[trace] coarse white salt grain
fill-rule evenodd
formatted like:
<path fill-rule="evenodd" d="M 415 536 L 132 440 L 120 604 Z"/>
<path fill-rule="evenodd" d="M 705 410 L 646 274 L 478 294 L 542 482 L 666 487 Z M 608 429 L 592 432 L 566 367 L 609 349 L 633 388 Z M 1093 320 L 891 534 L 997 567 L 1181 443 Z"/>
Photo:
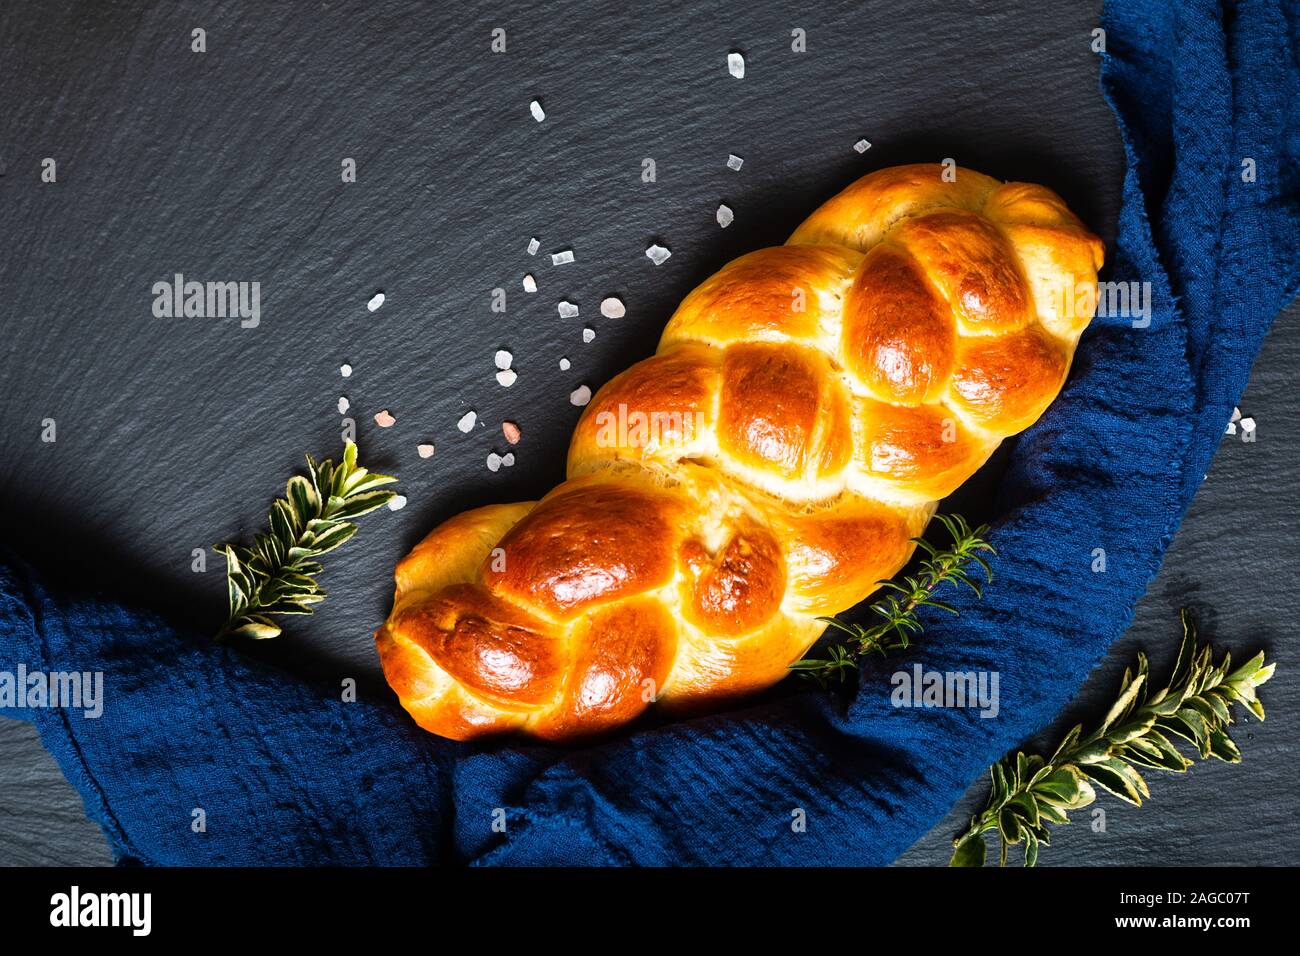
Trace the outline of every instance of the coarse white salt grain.
<path fill-rule="evenodd" d="M 586 384 L 571 392 L 570 398 L 571 404 L 580 407 L 587 405 L 591 398 L 592 394 L 590 389 Z"/>
<path fill-rule="evenodd" d="M 1237 432 L 1237 427 L 1235 423 L 1229 422 L 1226 427 L 1225 431 L 1225 435 L 1235 435 Z"/>
<path fill-rule="evenodd" d="M 734 220 L 734 214 L 730 207 L 724 204 L 720 204 L 717 211 L 716 216 L 718 224 L 723 228 L 728 227 Z"/>
<path fill-rule="evenodd" d="M 494 357 L 494 361 L 497 368 L 503 370 L 511 368 L 513 358 L 512 353 L 506 350 L 496 350 Z"/>
<path fill-rule="evenodd" d="M 391 497 L 387 503 L 388 507 L 391 511 L 398 511 L 405 507 L 407 500 L 406 496 L 398 494 Z"/>
<path fill-rule="evenodd" d="M 432 456 L 435 451 L 435 446 L 431 443 L 423 443 L 418 445 L 417 446 L 417 452 L 421 458 L 426 459 Z"/>
<path fill-rule="evenodd" d="M 500 469 L 502 462 L 501 456 L 494 452 L 488 454 L 486 461 L 487 467 L 489 471 L 495 473 Z"/>
<path fill-rule="evenodd" d="M 670 250 L 657 244 L 653 244 L 646 249 L 646 254 L 656 266 L 662 265 L 672 255 Z"/>
<path fill-rule="evenodd" d="M 1230 421 L 1235 422 L 1241 420 L 1242 414 L 1238 407 L 1234 406 Z"/>
<path fill-rule="evenodd" d="M 536 255 L 540 248 L 540 241 L 535 237 L 531 237 L 527 247 L 527 253 L 530 255 Z"/>
<path fill-rule="evenodd" d="M 496 379 L 501 386 L 508 388 L 512 386 L 517 379 L 517 373 L 512 369 L 507 368 L 496 373 Z"/>
<path fill-rule="evenodd" d="M 566 371 L 570 369 L 571 365 L 570 360 L 566 357 L 561 357 L 559 360 L 559 367 L 562 371 Z"/>
<path fill-rule="evenodd" d="M 367 303 L 367 309 L 372 313 L 379 309 L 385 302 L 385 294 L 381 292 L 377 292 Z"/>
<path fill-rule="evenodd" d="M 734 171 L 739 171 L 743 164 L 744 160 L 740 157 L 730 153 L 726 164 L 728 168 Z"/>
<path fill-rule="evenodd" d="M 856 152 L 860 154 L 865 153 L 869 148 L 870 150 L 872 144 L 864 138 L 856 142 L 853 147 Z"/>
<path fill-rule="evenodd" d="M 523 289 L 528 293 L 533 293 L 537 292 L 537 284 L 533 275 L 529 274 L 525 274 L 522 281 Z"/>
<path fill-rule="evenodd" d="M 463 433 L 469 433 L 475 426 L 477 416 L 475 411 L 469 411 L 460 418 L 457 423 L 457 428 Z"/>
<path fill-rule="evenodd" d="M 395 424 L 396 419 L 390 414 L 389 410 L 385 409 L 377 413 L 373 418 L 381 428 L 388 428 Z"/>
<path fill-rule="evenodd" d="M 515 463 L 515 457 L 513 452 L 509 452 L 503 455 L 501 460 L 503 465 L 507 467 L 512 467 Z"/>
<path fill-rule="evenodd" d="M 346 378 L 351 376 L 353 369 L 350 364 L 342 364 L 339 369 L 341 376 Z"/>
<path fill-rule="evenodd" d="M 589 343 L 595 339 L 595 331 L 589 327 L 583 328 L 582 336 L 584 343 Z"/>
<path fill-rule="evenodd" d="M 1256 423 L 1253 417 L 1245 417 L 1240 420 L 1241 429 L 1243 433 L 1250 433 L 1255 431 Z"/>
<path fill-rule="evenodd" d="M 600 310 L 602 315 L 608 318 L 622 318 L 626 312 L 623 302 L 618 297 L 606 297 L 600 304 Z"/>
<path fill-rule="evenodd" d="M 517 424 L 511 421 L 503 421 L 502 426 L 503 434 L 509 444 L 514 445 L 520 441 L 521 436 L 521 432 Z"/>
<path fill-rule="evenodd" d="M 562 251 L 552 254 L 551 259 L 553 265 L 567 264 L 575 262 L 574 253 L 570 250 L 562 250 Z"/>
<path fill-rule="evenodd" d="M 337 406 L 339 414 L 343 414 L 347 412 L 350 406 L 349 400 L 345 396 L 341 396 L 338 400 Z"/>
<path fill-rule="evenodd" d="M 737 52 L 732 52 L 728 54 L 728 69 L 731 75 L 736 78 L 743 78 L 745 74 L 745 61 L 743 55 Z"/>
<path fill-rule="evenodd" d="M 579 309 L 577 305 L 566 300 L 561 300 L 557 307 L 558 313 L 561 318 L 572 318 L 579 316 Z"/>
<path fill-rule="evenodd" d="M 546 115 L 539 101 L 537 100 L 530 101 L 530 113 L 535 120 L 540 123 L 545 119 Z"/>

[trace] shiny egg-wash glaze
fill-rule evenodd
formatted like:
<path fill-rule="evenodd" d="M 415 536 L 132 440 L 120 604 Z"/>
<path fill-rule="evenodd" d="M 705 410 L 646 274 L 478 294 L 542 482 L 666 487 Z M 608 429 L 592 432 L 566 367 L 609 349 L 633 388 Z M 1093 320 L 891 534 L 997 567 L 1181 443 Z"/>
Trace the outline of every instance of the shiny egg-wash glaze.
<path fill-rule="evenodd" d="M 947 182 L 939 165 L 888 168 L 862 178 L 819 208 L 783 246 L 758 250 L 727 265 L 688 295 L 669 322 L 655 355 L 631 367 L 597 392 L 578 424 L 568 456 L 568 479 L 540 501 L 478 508 L 445 521 L 397 565 L 395 607 L 376 638 L 387 680 L 421 728 L 455 740 L 515 730 L 549 739 L 569 739 L 613 729 L 650 707 L 709 708 L 776 683 L 824 630 L 817 616 L 837 614 L 861 601 L 905 564 L 938 503 L 978 469 L 1001 441 L 1034 423 L 1062 387 L 1079 337 L 1090 321 L 1103 247 L 1053 192 L 1033 184 L 1006 184 L 966 169 Z M 612 427 L 639 420 L 663 427 Z"/>

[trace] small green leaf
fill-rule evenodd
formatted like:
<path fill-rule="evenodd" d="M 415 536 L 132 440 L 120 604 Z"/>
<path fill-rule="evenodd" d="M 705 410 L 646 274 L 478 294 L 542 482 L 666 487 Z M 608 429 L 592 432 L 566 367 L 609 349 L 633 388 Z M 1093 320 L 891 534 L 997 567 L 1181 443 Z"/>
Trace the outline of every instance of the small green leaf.
<path fill-rule="evenodd" d="M 1038 825 L 1039 819 L 1039 806 L 1033 795 L 1026 792 L 1022 792 L 1008 801 L 1007 807 L 1027 824 L 1032 827 Z"/>
<path fill-rule="evenodd" d="M 1104 762 L 1086 765 L 1079 769 L 1093 782 L 1099 785 L 1116 796 L 1136 806 L 1141 806 L 1142 798 L 1141 790 L 1133 778 L 1137 776 L 1129 767 L 1116 759 L 1111 758 Z"/>
<path fill-rule="evenodd" d="M 1072 755 L 1072 762 L 1077 765 L 1100 763 L 1109 757 L 1111 746 L 1108 740 L 1102 739 L 1078 750 Z"/>
<path fill-rule="evenodd" d="M 1210 746 L 1210 755 L 1229 763 L 1238 763 L 1241 759 L 1240 750 L 1223 729 L 1217 729 L 1210 734 L 1209 742 Z"/>
<path fill-rule="evenodd" d="M 1152 729 L 1157 719 L 1153 713 L 1127 721 L 1116 727 L 1108 734 L 1108 738 L 1112 745 L 1124 744 L 1134 740 L 1140 738 Z"/>
<path fill-rule="evenodd" d="M 1081 809 L 1095 802 L 1096 797 L 1095 792 L 1088 780 L 1075 768 L 1070 768 L 1076 770 L 1079 793 L 1075 800 L 1066 809 L 1071 811 Z"/>
<path fill-rule="evenodd" d="M 1080 790 L 1077 776 L 1068 769 L 1060 769 L 1053 772 L 1035 784 L 1034 789 L 1035 794 L 1063 807 L 1068 807 L 1078 798 Z"/>
<path fill-rule="evenodd" d="M 230 632 L 232 636 L 239 636 L 257 639 L 268 639 L 278 636 L 281 632 L 280 627 L 267 617 L 260 615 L 251 615 L 242 619 L 238 626 Z"/>
<path fill-rule="evenodd" d="M 295 525 L 300 528 L 305 527 L 306 523 L 318 514 L 320 500 L 315 494 L 314 490 L 309 482 L 301 476 L 293 476 L 286 484 L 286 498 L 292 507 L 295 514 Z"/>
<path fill-rule="evenodd" d="M 394 477 L 372 473 L 363 476 L 356 480 L 349 483 L 345 497 L 350 499 L 363 492 L 376 489 L 381 486 L 394 483 L 398 480 Z"/>
<path fill-rule="evenodd" d="M 382 506 L 394 497 L 394 493 L 390 491 L 374 491 L 364 493 L 348 498 L 346 502 L 333 516 L 339 519 L 348 519 L 361 516 Z"/>
<path fill-rule="evenodd" d="M 992 778 L 992 788 L 995 802 L 1001 803 L 1008 792 L 1008 782 L 1006 772 L 1003 764 L 1001 762 L 991 765 L 990 771 Z"/>
<path fill-rule="evenodd" d="M 998 813 L 998 828 L 1004 842 L 1013 845 L 1021 841 L 1024 831 L 1020 821 L 1014 812 L 1008 807 Z"/>
<path fill-rule="evenodd" d="M 1207 734 L 1214 728 L 1218 726 L 1219 716 L 1203 696 L 1186 700 L 1185 707 L 1198 714 L 1207 730 Z"/>
<path fill-rule="evenodd" d="M 273 503 L 269 516 L 269 521 L 273 538 L 292 543 L 300 529 L 295 526 L 294 512 L 288 502 L 282 499 L 278 499 Z"/>
<path fill-rule="evenodd" d="M 1115 702 L 1103 720 L 1099 731 L 1104 734 L 1119 720 L 1128 713 L 1145 683 L 1145 674 L 1140 674 L 1131 681 Z"/>
<path fill-rule="evenodd" d="M 1212 710 L 1217 723 L 1225 726 L 1233 721 L 1228 706 L 1230 700 L 1221 690 L 1203 695 L 1200 699 Z"/>
<path fill-rule="evenodd" d="M 1024 861 L 1024 867 L 1034 867 L 1037 862 L 1039 854 L 1039 840 L 1033 833 L 1027 834 Z"/>
<path fill-rule="evenodd" d="M 1191 708 L 1184 707 L 1171 719 L 1177 722 L 1181 722 L 1190 732 L 1192 741 L 1197 744 L 1202 757 L 1208 756 L 1209 750 L 1209 730 L 1200 714 Z"/>
<path fill-rule="evenodd" d="M 1152 729 L 1143 739 L 1145 743 L 1155 746 L 1161 753 L 1164 758 L 1163 762 L 1166 768 L 1174 772 L 1183 772 L 1191 765 L 1191 761 L 1184 757 L 1170 740 L 1158 730 Z"/>
<path fill-rule="evenodd" d="M 980 835 L 974 834 L 958 842 L 949 864 L 952 867 L 984 867 L 987 851 L 987 844 Z"/>
<path fill-rule="evenodd" d="M 318 537 L 311 545 L 315 555 L 322 555 L 340 546 L 352 537 L 359 529 L 357 525 L 351 524 L 344 524 Z"/>
<path fill-rule="evenodd" d="M 1078 741 L 1082 732 L 1082 725 L 1075 725 L 1068 733 L 1047 761 L 1047 765 L 1054 765 L 1058 764 L 1063 756 L 1074 748 Z"/>
<path fill-rule="evenodd" d="M 1185 608 L 1180 611 L 1180 617 L 1183 629 L 1183 635 L 1175 668 L 1170 680 L 1170 686 L 1174 687 L 1188 683 L 1192 663 L 1196 650 L 1196 631 L 1194 622 L 1189 611 Z"/>
<path fill-rule="evenodd" d="M 1066 814 L 1064 809 L 1050 802 L 1041 800 L 1037 803 L 1040 814 L 1040 822 L 1043 820 L 1056 824 L 1064 825 L 1070 822 Z"/>

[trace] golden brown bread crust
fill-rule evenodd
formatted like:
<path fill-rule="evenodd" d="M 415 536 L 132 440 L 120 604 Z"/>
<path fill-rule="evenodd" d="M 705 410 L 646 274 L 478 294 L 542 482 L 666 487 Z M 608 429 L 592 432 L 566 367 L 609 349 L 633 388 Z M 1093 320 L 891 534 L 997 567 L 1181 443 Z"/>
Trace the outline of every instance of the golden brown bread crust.
<path fill-rule="evenodd" d="M 936 506 L 984 463 L 1001 440 L 1034 422 L 1061 389 L 1079 336 L 1090 320 L 1102 246 L 1048 189 L 1030 184 L 1006 184 L 965 169 L 946 182 L 938 165 L 885 169 L 862 178 L 814 212 L 782 247 L 759 250 L 726 265 L 687 296 L 666 327 L 657 353 L 617 376 L 595 395 L 579 422 L 569 451 L 568 480 L 538 502 L 477 508 L 444 522 L 398 564 L 394 610 L 376 636 L 384 672 L 407 711 L 426 729 L 457 740 L 513 730 L 560 740 L 606 731 L 632 720 L 654 702 L 683 709 L 705 707 L 772 685 L 823 631 L 817 618 L 853 607 L 903 566 Z"/>

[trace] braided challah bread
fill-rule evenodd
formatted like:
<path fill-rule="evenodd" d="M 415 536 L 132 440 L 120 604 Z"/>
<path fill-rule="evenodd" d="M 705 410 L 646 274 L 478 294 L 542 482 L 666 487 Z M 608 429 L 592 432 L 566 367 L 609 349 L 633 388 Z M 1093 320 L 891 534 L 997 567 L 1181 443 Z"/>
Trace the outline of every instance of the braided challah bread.
<path fill-rule="evenodd" d="M 387 679 L 419 726 L 454 740 L 514 730 L 556 740 L 600 732 L 633 719 L 653 702 L 695 708 L 754 692 L 779 681 L 824 630 L 817 618 L 850 609 L 903 567 L 938 503 L 980 467 L 1002 439 L 1034 423 L 1062 387 L 1078 338 L 1092 317 L 1103 247 L 1054 193 L 1040 186 L 1000 182 L 972 171 L 914 164 L 864 176 L 812 214 L 783 246 L 759 250 L 729 263 L 688 295 L 669 322 L 656 353 L 613 379 L 589 402 L 571 443 L 567 480 L 538 502 L 481 507 L 445 521 L 397 565 L 394 610 L 375 637 Z"/>

